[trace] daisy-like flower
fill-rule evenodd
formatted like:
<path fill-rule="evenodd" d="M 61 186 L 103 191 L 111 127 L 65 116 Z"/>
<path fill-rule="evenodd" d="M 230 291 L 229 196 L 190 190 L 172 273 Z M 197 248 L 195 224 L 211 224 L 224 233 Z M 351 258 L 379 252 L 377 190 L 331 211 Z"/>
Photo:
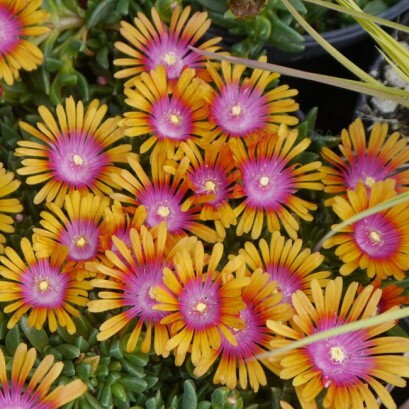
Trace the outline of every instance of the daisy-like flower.
<path fill-rule="evenodd" d="M 155 144 L 157 148 L 172 152 L 182 141 L 193 140 L 198 143 L 206 144 L 216 136 L 212 131 L 213 125 L 208 119 L 209 109 L 205 99 L 211 88 L 201 80 L 196 78 L 194 69 L 185 69 L 176 82 L 174 89 L 170 94 L 165 68 L 160 66 L 149 74 L 144 72 L 133 82 L 132 87 L 127 87 L 124 92 L 127 97 L 126 103 L 138 111 L 125 112 L 121 125 L 127 128 L 124 134 L 131 136 L 151 135 L 140 147 L 141 154 L 147 151 Z"/>
<path fill-rule="evenodd" d="M 302 249 L 303 243 L 300 238 L 294 241 L 290 239 L 286 240 L 277 230 L 271 236 L 270 244 L 264 239 L 260 239 L 258 249 L 252 242 L 246 242 L 243 249 L 239 249 L 239 254 L 243 255 L 249 268 L 254 271 L 259 268 L 268 273 L 270 277 L 276 284 L 278 291 L 283 294 L 283 302 L 290 303 L 292 294 L 298 290 L 302 290 L 308 294 L 310 294 L 311 281 L 316 278 L 322 287 L 327 283 L 330 271 L 316 271 L 325 258 L 318 252 L 311 253 L 309 248 Z"/>
<path fill-rule="evenodd" d="M 379 337 L 379 335 L 395 326 L 396 322 L 389 322 L 376 325 L 372 327 L 334 336 L 314 342 L 304 347 L 289 351 L 280 355 L 280 363 L 283 368 L 279 375 L 283 379 L 293 379 L 293 385 L 300 387 L 302 400 L 311 401 L 324 389 L 323 407 L 330 409 L 360 409 L 364 407 L 371 409 L 379 409 L 379 403 L 375 400 L 378 395 L 387 409 L 397 408 L 382 381 L 402 388 L 407 383 L 401 378 L 409 376 L 409 358 L 398 355 L 409 351 L 409 342 L 408 338 L 389 336 Z M 267 325 L 280 337 L 270 343 L 272 348 L 280 347 L 318 332 L 370 317 L 376 314 L 377 305 L 381 296 L 381 289 L 375 290 L 369 285 L 357 296 L 358 282 L 352 283 L 342 298 L 343 280 L 339 277 L 327 284 L 324 292 L 316 281 L 312 281 L 312 303 L 302 291 L 297 291 L 293 296 L 293 303 L 296 313 L 293 318 L 294 326 L 290 327 L 274 321 L 268 321 Z"/>
<path fill-rule="evenodd" d="M 217 349 L 222 345 L 222 339 L 235 346 L 239 346 L 232 328 L 242 329 L 244 322 L 239 318 L 240 311 L 244 309 L 245 305 L 241 297 L 242 288 L 248 284 L 250 279 L 244 276 L 244 260 L 243 256 L 237 256 L 224 265 L 220 272 L 217 269 L 223 254 L 223 246 L 220 242 L 214 246 L 210 257 L 204 254 L 203 244 L 199 241 L 196 245 L 192 256 L 188 251 L 184 250 L 176 254 L 174 259 L 175 271 L 168 268 L 163 269 L 163 287 L 156 287 L 153 292 L 158 303 L 153 309 L 169 313 L 161 320 L 162 324 L 171 326 L 171 337 L 165 344 L 165 351 L 175 351 L 175 365 L 180 366 L 184 361 L 187 353 L 191 348 L 191 360 L 194 365 L 198 364 L 202 358 L 209 356 L 212 348 Z"/>
<path fill-rule="evenodd" d="M 68 247 L 68 259 L 75 263 L 75 268 L 81 276 L 85 273 L 83 270 L 86 262 L 91 261 L 95 261 L 103 256 L 103 250 L 100 241 L 101 225 L 104 212 L 109 205 L 110 198 L 106 197 L 97 196 L 91 193 L 87 193 L 78 191 L 72 191 L 65 196 L 64 208 L 61 208 L 54 203 L 47 203 L 47 207 L 49 211 L 44 211 L 40 213 L 41 219 L 40 224 L 43 228 L 34 228 L 33 243 L 34 248 L 38 257 L 42 258 L 51 256 L 56 246 L 60 245 Z"/>
<path fill-rule="evenodd" d="M 238 345 L 233 345 L 223 338 L 219 348 L 211 351 L 210 356 L 204 358 L 197 366 L 195 370 L 195 376 L 203 376 L 219 356 L 220 358 L 213 380 L 215 384 L 222 383 L 233 390 L 239 382 L 241 388 L 246 389 L 248 383 L 256 393 L 261 385 L 267 385 L 267 380 L 264 370 L 257 357 L 269 349 L 269 344 L 273 338 L 270 331 L 266 326 L 266 320 L 288 321 L 293 315 L 289 304 L 280 303 L 282 296 L 276 289 L 275 283 L 270 281 L 269 275 L 258 268 L 250 277 L 250 282 L 242 291 L 242 298 L 246 306 L 240 313 L 240 317 L 244 324 L 243 328 L 233 330 L 235 336 L 238 341 Z M 266 359 L 259 360 L 268 368 L 277 374 L 279 368 Z M 239 381 L 237 376 L 239 372 Z"/>
<path fill-rule="evenodd" d="M 19 344 L 12 359 L 11 370 L 11 379 L 8 378 L 6 361 L 2 350 L 0 350 L 0 407 L 3 409 L 56 409 L 78 398 L 87 391 L 87 386 L 79 379 L 73 381 L 67 384 L 58 386 L 50 392 L 51 384 L 57 380 L 63 369 L 64 365 L 62 362 L 54 363 L 54 356 L 50 354 L 43 359 L 34 370 L 37 354 L 35 348 L 27 349 L 26 344 Z M 29 375 L 33 369 L 32 376 Z"/>
<path fill-rule="evenodd" d="M 323 181 L 325 185 L 325 192 L 345 196 L 347 190 L 354 190 L 359 181 L 363 183 L 369 188 L 377 181 L 382 181 L 388 178 L 393 178 L 396 182 L 396 190 L 400 192 L 409 190 L 409 171 L 405 166 L 409 159 L 409 146 L 406 138 L 401 137 L 397 131 L 388 137 L 388 123 L 375 123 L 367 143 L 364 127 L 361 120 L 357 119 L 349 126 L 349 130 L 343 129 L 341 136 L 341 144 L 339 148 L 343 156 L 341 157 L 329 149 L 324 147 L 322 151 L 322 156 L 332 167 L 324 167 L 326 175 Z M 324 202 L 330 206 L 333 202 L 333 197 Z"/>
<path fill-rule="evenodd" d="M 335 253 L 344 263 L 340 270 L 341 275 L 347 275 L 358 268 L 365 269 L 369 278 L 377 276 L 382 280 L 391 275 L 400 280 L 405 277 L 404 271 L 409 269 L 409 203 L 403 203 L 380 212 L 363 218 L 353 224 L 343 228 L 324 243 L 324 248 L 338 246 Z M 394 186 L 396 181 L 389 179 L 383 182 L 376 182 L 369 191 L 363 183 L 359 183 L 355 189 L 347 192 L 347 198 L 339 197 L 334 198 L 333 211 L 344 221 L 359 213 L 392 198 L 397 195 Z"/>
<path fill-rule="evenodd" d="M 228 200 L 236 197 L 234 188 L 239 177 L 239 173 L 236 168 L 228 145 L 217 141 L 205 147 L 204 158 L 198 147 L 191 141 L 186 143 L 182 143 L 181 147 L 185 154 L 189 159 L 190 165 L 185 176 L 188 185 L 195 195 L 190 199 L 193 203 L 196 197 L 199 202 L 203 202 L 202 206 L 201 215 L 201 220 L 214 220 L 216 230 L 221 238 L 226 236 L 225 229 L 236 223 L 236 217 Z M 203 201 L 203 197 L 210 197 L 208 201 Z"/>
<path fill-rule="evenodd" d="M 189 198 L 187 196 L 188 188 L 183 178 L 189 163 L 188 158 L 184 158 L 177 167 L 174 176 L 163 170 L 166 160 L 166 152 L 157 152 L 151 155 L 151 178 L 147 176 L 141 165 L 135 157 L 129 157 L 129 163 L 134 173 L 122 169 L 121 175 L 113 175 L 114 181 L 131 193 L 131 197 L 121 193 L 114 193 L 111 198 L 130 205 L 127 209 L 132 213 L 138 206 L 143 205 L 147 213 L 145 224 L 152 229 L 162 221 L 167 222 L 168 232 L 175 237 L 185 236 L 187 231 L 212 244 L 220 239 L 216 231 L 196 221 L 200 219 L 201 206 L 197 205 L 190 206 Z"/>
<path fill-rule="evenodd" d="M 67 192 L 74 190 L 90 191 L 101 196 L 112 194 L 112 187 L 119 188 L 110 178 L 111 173 L 117 173 L 121 170 L 114 163 L 126 163 L 128 154 L 131 150 L 131 145 L 123 144 L 112 147 L 108 147 L 123 138 L 123 129 L 118 127 L 119 117 L 110 118 L 102 122 L 107 110 L 107 105 L 100 105 L 98 100 L 93 100 L 84 112 L 84 106 L 80 100 L 76 105 L 72 97 L 65 100 L 65 108 L 59 104 L 56 109 L 58 124 L 49 110 L 44 106 L 40 106 L 38 111 L 43 121 L 37 123 L 37 129 L 25 122 L 20 122 L 20 127 L 34 137 L 36 141 L 19 141 L 15 154 L 25 159 L 21 162 L 24 166 L 16 171 L 21 175 L 31 175 L 25 180 L 28 184 L 33 185 L 46 183 L 37 194 L 34 199 L 34 203 L 38 204 L 44 201 L 55 201 L 57 205 L 61 205 Z"/>
<path fill-rule="evenodd" d="M 201 44 L 197 44 L 212 22 L 207 17 L 207 12 L 196 12 L 189 18 L 191 10 L 190 6 L 182 9 L 176 7 L 173 11 L 169 28 L 161 21 L 157 11 L 154 7 L 151 12 L 153 25 L 143 13 L 138 13 L 134 20 L 134 26 L 122 20 L 120 32 L 129 44 L 117 41 L 114 46 L 128 57 L 113 60 L 115 65 L 128 67 L 119 71 L 115 74 L 115 78 L 122 78 L 133 77 L 162 65 L 165 67 L 168 78 L 172 80 L 178 79 L 185 67 L 194 68 L 198 76 L 204 79 L 210 79 L 205 66 L 206 58 L 190 50 L 189 46 L 194 46 L 204 51 L 215 52 L 220 48 L 217 44 L 221 41 L 221 37 L 213 38 Z"/>
<path fill-rule="evenodd" d="M 260 236 L 264 223 L 265 215 L 267 220 L 267 228 L 269 232 L 278 231 L 282 225 L 291 238 L 295 239 L 300 225 L 292 213 L 307 221 L 311 221 L 312 217 L 309 212 L 316 209 L 317 205 L 302 199 L 295 195 L 299 189 L 321 190 L 324 186 L 319 182 L 323 175 L 319 170 L 321 162 L 313 162 L 303 165 L 294 163 L 298 155 L 308 147 L 311 141 L 306 138 L 296 144 L 297 136 L 297 130 L 289 131 L 286 126 L 282 125 L 274 137 L 262 139 L 257 145 L 246 146 L 241 139 L 230 139 L 229 144 L 237 166 L 242 173 L 242 185 L 237 187 L 237 195 L 244 198 L 242 203 L 234 209 L 236 216 L 241 215 L 236 231 L 238 236 L 251 231 L 251 238 L 256 239 Z"/>
<path fill-rule="evenodd" d="M 38 37 L 50 31 L 49 27 L 41 26 L 49 17 L 48 12 L 39 9 L 43 0 L 32 0 L 29 2 L 26 0 L 0 0 L 0 79 L 3 79 L 8 85 L 12 85 L 19 76 L 19 70 L 31 71 L 37 68 L 43 61 L 43 53 L 36 45 L 24 38 L 26 37 Z"/>
<path fill-rule="evenodd" d="M 6 198 L 12 193 L 16 191 L 20 185 L 20 181 L 14 179 L 14 173 L 5 170 L 2 163 L 0 163 L 0 232 L 13 233 L 15 229 L 13 226 L 14 221 L 12 217 L 3 213 L 18 213 L 22 211 L 23 207 L 17 198 Z M 4 248 L 3 244 L 5 243 L 6 239 L 4 235 L 0 233 L 0 253 L 4 253 Z"/>
<path fill-rule="evenodd" d="M 91 281 L 94 287 L 106 290 L 99 293 L 101 299 L 90 301 L 88 307 L 91 312 L 100 312 L 120 308 L 125 308 L 122 312 L 111 317 L 100 326 L 100 332 L 97 337 L 100 341 L 105 340 L 129 325 L 134 319 L 136 321 L 127 343 L 126 349 L 129 353 L 134 350 L 140 336 L 142 328 L 146 327 L 141 346 L 142 352 L 147 353 L 151 350 L 152 338 L 155 352 L 159 355 L 168 356 L 169 352 L 163 348 L 169 337 L 168 328 L 160 322 L 165 317 L 165 312 L 152 309 L 156 303 L 153 291 L 156 286 L 162 286 L 163 268 L 172 266 L 172 260 L 175 253 L 183 248 L 189 250 L 195 242 L 194 238 L 183 238 L 174 246 L 170 247 L 167 235 L 166 224 L 162 221 L 155 236 L 145 226 L 141 227 L 140 232 L 132 228 L 129 235 L 130 247 L 123 241 L 114 236 L 113 241 L 118 251 L 119 255 L 109 250 L 105 254 L 113 266 L 109 267 L 104 264 L 94 264 L 94 268 L 107 277 L 106 279 L 96 279 Z"/>
<path fill-rule="evenodd" d="M 298 110 L 299 106 L 291 97 L 298 95 L 298 90 L 290 89 L 288 85 L 282 85 L 270 90 L 266 89 L 271 82 L 279 78 L 280 74 L 272 73 L 258 69 L 254 69 L 250 77 L 242 78 L 242 74 L 246 67 L 241 65 L 236 65 L 223 61 L 221 65 L 222 76 L 221 77 L 214 64 L 208 63 L 207 67 L 216 87 L 210 100 L 211 118 L 217 125 L 217 131 L 223 141 L 229 138 L 242 138 L 251 144 L 258 140 L 263 136 L 278 132 L 279 124 L 294 125 L 298 124 L 298 118 L 287 114 Z"/>
<path fill-rule="evenodd" d="M 24 257 L 24 261 L 11 247 L 6 247 L 4 256 L 0 256 L 0 273 L 5 279 L 0 282 L 0 301 L 7 303 L 3 311 L 7 314 L 14 313 L 8 322 L 8 329 L 13 328 L 18 322 L 23 314 L 29 311 L 28 325 L 37 329 L 41 329 L 47 320 L 50 332 L 56 332 L 57 326 L 66 327 L 69 334 L 75 334 L 76 328 L 71 316 L 79 317 L 79 312 L 74 306 L 85 306 L 88 302 L 88 291 L 91 287 L 87 281 L 78 282 L 73 271 L 73 264 L 67 261 L 67 249 L 62 246 L 55 248 L 50 258 L 37 258 L 28 239 L 24 237 L 21 241 L 21 250 Z"/>
<path fill-rule="evenodd" d="M 104 209 L 103 221 L 100 225 L 99 229 L 100 235 L 100 244 L 103 252 L 110 250 L 118 254 L 118 250 L 112 240 L 113 236 L 114 236 L 123 241 L 130 248 L 130 238 L 129 234 L 132 227 L 139 231 L 146 218 L 146 212 L 144 206 L 139 206 L 135 211 L 133 215 L 130 215 L 119 202 L 115 202 L 112 206 Z"/>

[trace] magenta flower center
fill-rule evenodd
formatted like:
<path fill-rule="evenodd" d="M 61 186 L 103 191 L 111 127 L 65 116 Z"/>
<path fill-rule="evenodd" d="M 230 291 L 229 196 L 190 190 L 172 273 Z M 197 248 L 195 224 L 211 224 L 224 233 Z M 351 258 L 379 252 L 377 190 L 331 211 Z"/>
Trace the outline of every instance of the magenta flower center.
<path fill-rule="evenodd" d="M 86 261 L 94 258 L 97 254 L 99 243 L 99 227 L 94 221 L 88 220 L 73 220 L 67 224 L 66 229 L 61 232 L 60 237 L 60 243 L 68 247 L 69 251 L 68 255 L 71 260 L 78 261 Z"/>
<path fill-rule="evenodd" d="M 62 306 L 66 297 L 66 292 L 68 285 L 68 278 L 66 274 L 60 272 L 58 268 L 50 264 L 48 259 L 40 259 L 37 263 L 29 267 L 22 273 L 21 280 L 21 290 L 24 301 L 33 308 L 57 308 Z"/>
<path fill-rule="evenodd" d="M 302 284 L 300 276 L 299 276 L 283 265 L 269 263 L 266 267 L 266 271 L 271 275 L 271 280 L 277 283 L 276 287 L 279 292 L 283 294 L 282 302 L 287 303 L 292 303 L 291 297 L 294 292 L 302 288 Z"/>
<path fill-rule="evenodd" d="M 324 387 L 329 387 L 330 383 L 334 383 L 338 386 L 346 386 L 355 384 L 360 379 L 365 379 L 369 372 L 374 366 L 374 362 L 367 348 L 370 346 L 365 337 L 365 333 L 362 329 L 357 331 L 335 336 L 328 339 L 318 341 L 307 346 L 305 349 L 312 362 L 314 367 L 322 373 L 322 379 Z M 336 327 L 344 323 L 336 318 L 327 318 L 320 321 L 317 325 L 317 332 Z"/>
<path fill-rule="evenodd" d="M 401 240 L 399 231 L 396 228 L 384 215 L 380 213 L 367 217 L 359 221 L 354 224 L 354 238 L 356 243 L 363 252 L 375 259 L 383 259 L 391 257 L 395 253 L 399 246 Z"/>
<path fill-rule="evenodd" d="M 15 384 L 13 381 L 11 387 L 5 386 L 0 390 L 0 407 L 3 409 L 53 409 L 55 405 L 51 402 L 42 401 L 38 393 L 34 393 L 29 390 L 23 391 L 21 385 Z"/>
<path fill-rule="evenodd" d="M 389 169 L 381 159 L 377 156 L 367 155 L 368 154 L 357 157 L 355 161 L 349 165 L 346 169 L 342 171 L 345 182 L 349 189 L 355 189 L 356 185 L 360 182 L 364 183 L 370 189 L 374 183 L 378 181 L 382 181 L 389 177 Z"/>
<path fill-rule="evenodd" d="M 227 354 L 236 356 L 239 358 L 246 358 L 256 354 L 259 350 L 258 344 L 260 344 L 266 341 L 265 330 L 265 319 L 257 312 L 253 303 L 246 303 L 246 307 L 240 312 L 240 318 L 244 323 L 244 327 L 240 329 L 229 328 L 238 341 L 238 345 L 234 346 L 223 337 L 222 338 L 222 345 L 223 351 Z"/>
<path fill-rule="evenodd" d="M 140 194 L 139 199 L 142 205 L 144 205 L 147 212 L 146 224 L 150 227 L 154 227 L 162 221 L 167 222 L 168 232 L 173 233 L 179 232 L 184 228 L 186 228 L 186 223 L 189 218 L 188 214 L 181 211 L 181 204 L 182 197 L 167 186 L 160 186 L 154 185 L 148 187 Z"/>
<path fill-rule="evenodd" d="M 290 170 L 285 168 L 285 164 L 282 160 L 275 158 L 267 159 L 250 160 L 244 163 L 242 168 L 243 174 L 243 187 L 247 200 L 248 205 L 255 208 L 260 207 L 269 210 L 276 210 L 281 207 L 296 190 L 294 187 L 294 180 Z"/>
<path fill-rule="evenodd" d="M 211 108 L 211 113 L 214 120 L 219 127 L 226 133 L 233 137 L 245 137 L 250 133 L 260 129 L 263 129 L 267 119 L 267 107 L 265 98 L 259 90 L 248 86 L 230 83 L 226 85 L 214 99 Z"/>
<path fill-rule="evenodd" d="M 164 32 L 161 36 L 153 41 L 149 42 L 144 50 L 145 55 L 143 59 L 144 63 L 148 70 L 154 69 L 159 65 L 163 65 L 166 70 L 168 78 L 172 80 L 178 79 L 184 67 L 197 68 L 202 58 L 197 54 L 191 51 L 188 47 L 195 44 L 195 42 L 188 41 L 183 38 L 178 39 L 173 33 Z"/>
<path fill-rule="evenodd" d="M 192 112 L 190 107 L 178 97 L 174 95 L 170 96 L 165 96 L 155 102 L 152 108 L 151 118 L 149 120 L 151 126 L 156 136 L 160 139 L 164 139 L 181 141 L 189 139 L 192 129 Z"/>
<path fill-rule="evenodd" d="M 204 164 L 192 171 L 189 176 L 191 181 L 194 186 L 195 193 L 200 194 L 210 194 L 216 196 L 212 201 L 207 202 L 215 206 L 225 200 L 226 200 L 227 196 L 228 181 L 223 172 L 219 167 L 210 167 Z"/>
<path fill-rule="evenodd" d="M 186 285 L 179 296 L 180 310 L 189 329 L 204 330 L 215 326 L 219 323 L 221 314 L 221 303 L 218 283 L 207 280 L 204 282 L 198 279 L 193 279 Z"/>
<path fill-rule="evenodd" d="M 79 188 L 92 187 L 95 182 L 101 175 L 108 163 L 108 158 L 101 145 L 91 136 L 87 134 L 78 132 L 66 135 L 61 135 L 57 141 L 52 143 L 49 154 L 50 156 L 49 162 L 50 168 L 58 179 L 67 184 L 72 188 Z"/>
<path fill-rule="evenodd" d="M 19 41 L 19 36 L 21 32 L 21 24 L 16 16 L 13 15 L 8 8 L 0 4 L 0 56 L 6 55 Z"/>
<path fill-rule="evenodd" d="M 124 282 L 124 306 L 130 307 L 126 314 L 132 319 L 138 317 L 145 321 L 157 323 L 165 316 L 165 312 L 153 309 L 153 306 L 157 304 L 154 293 L 155 287 L 162 286 L 163 270 L 165 266 L 161 260 L 156 260 L 142 265 L 136 265 L 133 271 L 133 275 L 127 276 L 126 284 Z"/>

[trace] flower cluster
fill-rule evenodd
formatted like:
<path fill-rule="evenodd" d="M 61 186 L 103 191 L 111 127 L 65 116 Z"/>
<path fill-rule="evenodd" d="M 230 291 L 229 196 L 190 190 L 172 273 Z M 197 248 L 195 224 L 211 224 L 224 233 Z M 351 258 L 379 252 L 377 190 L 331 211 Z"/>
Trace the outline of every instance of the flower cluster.
<path fill-rule="evenodd" d="M 121 115 L 106 118 L 109 107 L 96 99 L 86 104 L 70 96 L 53 110 L 41 104 L 38 123 L 20 122 L 22 136 L 14 155 L 22 160 L 17 172 L 35 190 L 34 203 L 42 208 L 31 237 L 22 237 L 19 250 L 3 245 L 7 239 L 0 233 L 0 300 L 8 317 L 8 328 L 14 328 L 26 313 L 28 327 L 75 333 L 82 313 L 102 317 L 96 342 L 121 337 L 127 355 L 136 351 L 173 359 L 176 367 L 188 362 L 197 378 L 213 371 L 213 383 L 257 391 L 269 383 L 270 376 L 291 379 L 302 404 L 312 408 L 321 392 L 325 409 L 375 408 L 378 396 L 388 409 L 395 407 L 384 383 L 405 386 L 402 377 L 409 376 L 409 360 L 400 355 L 409 351 L 409 343 L 404 337 L 378 336 L 394 326 L 394 321 L 313 342 L 270 361 L 267 353 L 309 335 L 374 316 L 409 302 L 399 285 L 386 282 L 390 276 L 402 281 L 409 266 L 409 203 L 384 206 L 409 188 L 407 164 L 409 153 L 406 140 L 395 133 L 388 137 L 386 125 L 375 125 L 367 144 L 362 122 L 357 121 L 341 135 L 340 156 L 325 147 L 321 155 L 326 164 L 307 160 L 311 140 L 297 130 L 297 91 L 276 83 L 280 75 L 225 62 L 208 62 L 190 47 L 222 53 L 218 38 L 201 41 L 210 24 L 207 14 L 175 7 L 168 27 L 153 8 L 150 19 L 140 11 L 132 24 L 122 21 L 120 31 L 126 42 L 115 43 L 118 52 L 126 55 L 113 63 L 122 67 L 115 77 L 124 79 L 125 104 Z M 35 352 L 22 345 L 17 350 L 8 382 L 4 357 L 0 350 L 0 403 L 5 407 L 54 409 L 85 393 L 85 385 L 79 381 L 48 390 L 63 368 L 48 356 L 37 366 L 27 387 L 25 382 L 34 365 Z M 18 75 L 19 68 L 34 69 L 42 58 L 38 48 L 20 37 L 43 35 L 47 30 L 40 26 L 47 14 L 37 10 L 41 0 L 23 8 L 24 0 L 0 0 L 0 77 L 10 84 Z M 324 244 L 325 250 L 337 246 L 334 253 L 344 264 L 338 268 L 330 250 L 312 251 L 308 232 L 318 207 L 325 203 L 342 222 L 378 205 L 383 208 L 349 224 L 342 224 Z M 22 183 L 0 165 L 0 232 L 14 233 L 12 214 L 24 211 L 14 193 Z M 338 273 L 359 279 L 346 288 L 341 277 L 330 278 Z"/>

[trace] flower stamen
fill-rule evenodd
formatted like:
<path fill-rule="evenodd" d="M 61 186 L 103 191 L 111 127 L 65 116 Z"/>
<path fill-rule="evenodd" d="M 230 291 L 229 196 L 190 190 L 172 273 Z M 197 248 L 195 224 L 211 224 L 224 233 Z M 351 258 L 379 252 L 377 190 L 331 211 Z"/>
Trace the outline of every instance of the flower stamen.
<path fill-rule="evenodd" d="M 170 113 L 168 116 L 169 121 L 174 125 L 180 125 L 182 120 L 182 117 L 178 114 L 174 113 Z"/>
<path fill-rule="evenodd" d="M 380 233 L 378 231 L 372 230 L 369 234 L 369 238 L 370 238 L 372 242 L 377 244 L 381 243 L 382 239 L 382 237 Z"/>
<path fill-rule="evenodd" d="M 169 52 L 163 55 L 163 61 L 166 65 L 171 66 L 172 66 L 176 64 L 178 60 L 178 58 L 175 52 Z"/>
<path fill-rule="evenodd" d="M 74 164 L 78 166 L 83 166 L 84 164 L 84 160 L 82 156 L 78 154 L 74 154 L 72 158 Z"/>
<path fill-rule="evenodd" d="M 208 307 L 207 304 L 201 301 L 199 301 L 194 307 L 194 311 L 198 312 L 202 314 L 205 314 L 207 310 Z"/>
<path fill-rule="evenodd" d="M 270 178 L 267 176 L 262 176 L 261 178 L 260 176 L 259 183 L 261 187 L 265 187 L 268 186 L 269 182 L 270 182 Z"/>
<path fill-rule="evenodd" d="M 346 359 L 346 355 L 344 349 L 340 346 L 333 346 L 332 348 L 331 346 L 329 353 L 331 360 L 337 363 L 342 363 Z"/>
<path fill-rule="evenodd" d="M 157 215 L 163 218 L 167 218 L 170 215 L 171 211 L 169 207 L 168 206 L 160 205 L 157 211 Z"/>
<path fill-rule="evenodd" d="M 87 243 L 86 237 L 82 236 L 78 236 L 80 237 L 75 238 L 74 242 L 77 247 L 84 247 Z"/>
<path fill-rule="evenodd" d="M 206 191 L 210 192 L 214 192 L 216 190 L 216 186 L 215 182 L 214 182 L 210 180 L 209 180 L 205 182 L 204 187 Z"/>
<path fill-rule="evenodd" d="M 366 176 L 364 180 L 364 184 L 368 187 L 371 188 L 376 181 L 373 177 L 369 176 Z"/>
<path fill-rule="evenodd" d="M 242 112 L 242 108 L 240 104 L 237 103 L 237 104 L 231 106 L 230 111 L 231 116 L 235 116 L 235 117 L 239 116 Z"/>

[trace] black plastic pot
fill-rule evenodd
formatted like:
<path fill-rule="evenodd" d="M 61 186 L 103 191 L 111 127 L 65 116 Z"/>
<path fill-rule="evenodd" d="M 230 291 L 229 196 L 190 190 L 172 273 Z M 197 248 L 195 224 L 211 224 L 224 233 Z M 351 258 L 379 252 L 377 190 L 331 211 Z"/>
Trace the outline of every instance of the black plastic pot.
<path fill-rule="evenodd" d="M 326 54 L 326 52 L 310 35 L 304 35 L 304 44 L 305 48 L 302 52 L 296 53 L 288 53 L 266 44 L 265 48 L 270 62 L 285 64 L 307 60 L 311 58 Z M 359 24 L 354 24 L 346 27 L 322 33 L 322 36 L 331 44 L 339 50 L 342 50 L 349 46 L 351 46 L 363 39 L 368 35 Z M 401 0 L 390 8 L 379 14 L 380 17 L 390 20 L 394 20 L 409 9 L 409 0 Z M 224 28 L 212 26 L 208 32 L 208 35 L 213 36 L 217 35 L 223 37 L 223 44 L 230 46 L 241 40 L 241 37 L 231 34 Z"/>

